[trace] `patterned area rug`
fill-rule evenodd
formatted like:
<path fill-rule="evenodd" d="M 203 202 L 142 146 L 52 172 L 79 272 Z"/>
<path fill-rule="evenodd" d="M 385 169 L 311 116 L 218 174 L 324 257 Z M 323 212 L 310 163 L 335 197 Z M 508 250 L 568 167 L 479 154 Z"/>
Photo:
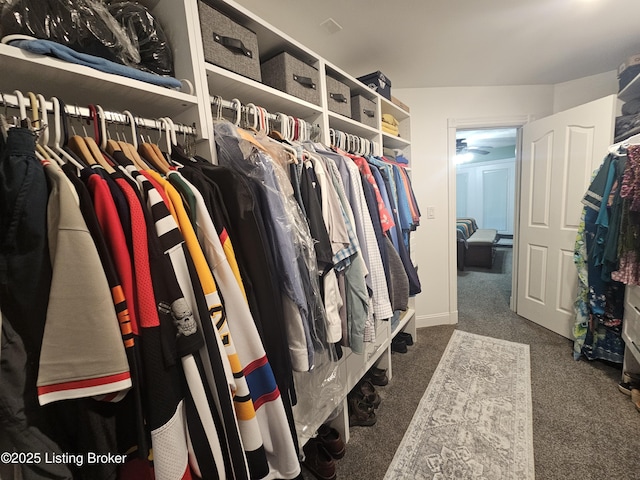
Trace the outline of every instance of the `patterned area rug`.
<path fill-rule="evenodd" d="M 455 330 L 385 476 L 385 480 L 411 479 L 446 480 L 531 480 L 535 478 L 534 467 L 529 346 Z"/>

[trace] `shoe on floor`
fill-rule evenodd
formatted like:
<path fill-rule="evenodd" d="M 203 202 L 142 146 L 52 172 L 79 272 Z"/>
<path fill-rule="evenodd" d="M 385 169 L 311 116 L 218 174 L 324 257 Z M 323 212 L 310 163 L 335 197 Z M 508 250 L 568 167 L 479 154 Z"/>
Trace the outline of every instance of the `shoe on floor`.
<path fill-rule="evenodd" d="M 392 352 L 401 353 L 407 353 L 408 349 L 407 350 L 407 345 L 404 340 L 401 339 L 396 336 L 392 339 L 391 346 L 391 350 Z"/>
<path fill-rule="evenodd" d="M 622 373 L 622 382 L 625 383 L 633 383 L 640 384 L 640 373 L 634 373 L 626 371 Z"/>
<path fill-rule="evenodd" d="M 362 401 L 357 398 L 357 396 L 348 397 L 349 411 L 349 426 L 373 426 L 376 422 L 376 418 L 373 406 L 370 404 Z"/>
<path fill-rule="evenodd" d="M 414 344 L 412 335 L 411 334 L 407 332 L 401 331 L 395 336 L 401 339 L 405 342 L 407 346 L 411 346 Z"/>
<path fill-rule="evenodd" d="M 315 438 L 311 438 L 304 446 L 303 449 L 305 457 L 303 464 L 318 480 L 336 480 L 336 466 L 335 461 L 327 449 L 320 441 Z"/>
<path fill-rule="evenodd" d="M 376 393 L 365 394 L 356 386 L 354 390 L 349 393 L 349 397 L 352 397 L 361 402 L 367 405 L 372 407 L 374 409 L 378 408 L 379 404 L 380 404 L 381 400 L 378 394 Z"/>
<path fill-rule="evenodd" d="M 620 382 L 618 385 L 618 390 L 626 395 L 631 396 L 632 389 L 636 388 L 640 388 L 640 386 L 638 383 L 626 382 Z"/>
<path fill-rule="evenodd" d="M 373 385 L 380 386 L 386 386 L 389 380 L 386 374 L 386 369 L 380 369 L 374 366 L 365 374 L 364 378 L 370 381 Z"/>
<path fill-rule="evenodd" d="M 374 409 L 378 408 L 381 402 L 381 399 L 379 395 L 375 390 L 375 388 L 371 382 L 367 379 L 363 379 L 358 386 L 359 391 L 364 395 L 368 402 L 373 405 Z"/>
<path fill-rule="evenodd" d="M 316 439 L 322 443 L 333 458 L 338 459 L 344 457 L 346 450 L 346 446 L 338 431 L 334 428 L 326 424 L 322 424 L 318 429 Z"/>

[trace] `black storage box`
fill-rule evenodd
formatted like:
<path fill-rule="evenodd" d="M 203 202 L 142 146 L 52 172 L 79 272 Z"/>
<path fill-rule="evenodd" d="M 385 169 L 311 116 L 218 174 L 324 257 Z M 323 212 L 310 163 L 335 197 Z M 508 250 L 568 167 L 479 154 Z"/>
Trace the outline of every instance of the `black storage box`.
<path fill-rule="evenodd" d="M 263 83 L 284 92 L 309 102 L 316 105 L 320 105 L 321 101 L 319 86 L 319 73 L 317 69 L 312 66 L 305 63 L 286 52 L 283 52 L 278 55 L 262 63 L 261 68 Z"/>
<path fill-rule="evenodd" d="M 370 74 L 356 78 L 360 81 L 387 99 L 391 101 L 391 82 L 381 71 L 377 71 Z"/>
<path fill-rule="evenodd" d="M 377 114 L 377 110 L 375 102 L 360 95 L 356 95 L 351 98 L 351 110 L 352 114 L 351 118 L 364 124 L 377 129 L 380 128 Z"/>
<path fill-rule="evenodd" d="M 203 1 L 199 0 L 198 4 L 205 61 L 227 69 L 260 82 L 261 76 L 257 37 L 255 33 L 216 10 Z"/>
<path fill-rule="evenodd" d="M 349 86 L 331 77 L 327 76 L 326 81 L 327 98 L 328 108 L 331 111 L 345 116 L 351 118 L 351 95 Z"/>

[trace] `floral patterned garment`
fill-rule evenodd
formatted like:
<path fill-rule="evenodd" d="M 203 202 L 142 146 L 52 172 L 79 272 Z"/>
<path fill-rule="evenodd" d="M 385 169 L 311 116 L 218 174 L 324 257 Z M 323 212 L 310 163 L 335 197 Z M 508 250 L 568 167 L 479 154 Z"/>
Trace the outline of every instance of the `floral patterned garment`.
<path fill-rule="evenodd" d="M 584 207 L 574 249 L 574 262 L 578 271 L 578 295 L 575 303 L 576 319 L 574 326 L 574 359 L 578 359 L 583 355 L 590 360 L 600 359 L 622 364 L 624 351 L 624 343 L 621 337 L 622 323 L 624 308 L 624 284 L 612 280 L 604 275 L 603 264 L 596 265 L 594 258 L 589 258 L 588 252 L 594 252 L 594 246 L 604 237 L 599 237 L 598 212 L 589 207 Z M 609 201 L 602 208 L 611 208 Z"/>
<path fill-rule="evenodd" d="M 576 318 L 573 331 L 574 339 L 574 359 L 578 360 L 581 356 L 587 333 L 589 324 L 589 309 L 588 300 L 589 292 L 588 283 L 587 254 L 585 238 L 585 218 L 586 208 L 584 208 L 581 217 L 576 238 L 574 250 L 574 264 L 576 265 L 578 277 L 578 292 L 574 307 L 576 314 Z"/>
<path fill-rule="evenodd" d="M 638 240 L 640 236 L 640 145 L 631 145 L 627 151 L 628 158 L 622 181 L 621 192 L 623 203 L 619 242 L 619 269 L 611 274 L 611 279 L 630 285 L 640 285 L 640 244 Z"/>

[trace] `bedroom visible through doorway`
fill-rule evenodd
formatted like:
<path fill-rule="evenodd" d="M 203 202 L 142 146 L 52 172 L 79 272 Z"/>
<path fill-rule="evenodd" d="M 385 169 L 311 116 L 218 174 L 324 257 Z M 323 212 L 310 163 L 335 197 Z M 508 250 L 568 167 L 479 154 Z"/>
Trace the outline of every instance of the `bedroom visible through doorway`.
<path fill-rule="evenodd" d="M 456 129 L 456 219 L 471 219 L 476 226 L 459 228 L 463 221 L 458 224 L 457 238 L 458 244 L 458 297 L 474 293 L 465 291 L 478 282 L 468 281 L 477 276 L 480 282 L 496 280 L 509 287 L 505 308 L 509 308 L 509 298 L 511 293 L 513 244 L 515 230 L 517 151 L 518 129 L 514 128 Z M 481 234 L 487 243 L 481 242 Z M 483 274 L 478 276 L 474 272 Z M 471 232 L 475 228 L 477 232 Z"/>

